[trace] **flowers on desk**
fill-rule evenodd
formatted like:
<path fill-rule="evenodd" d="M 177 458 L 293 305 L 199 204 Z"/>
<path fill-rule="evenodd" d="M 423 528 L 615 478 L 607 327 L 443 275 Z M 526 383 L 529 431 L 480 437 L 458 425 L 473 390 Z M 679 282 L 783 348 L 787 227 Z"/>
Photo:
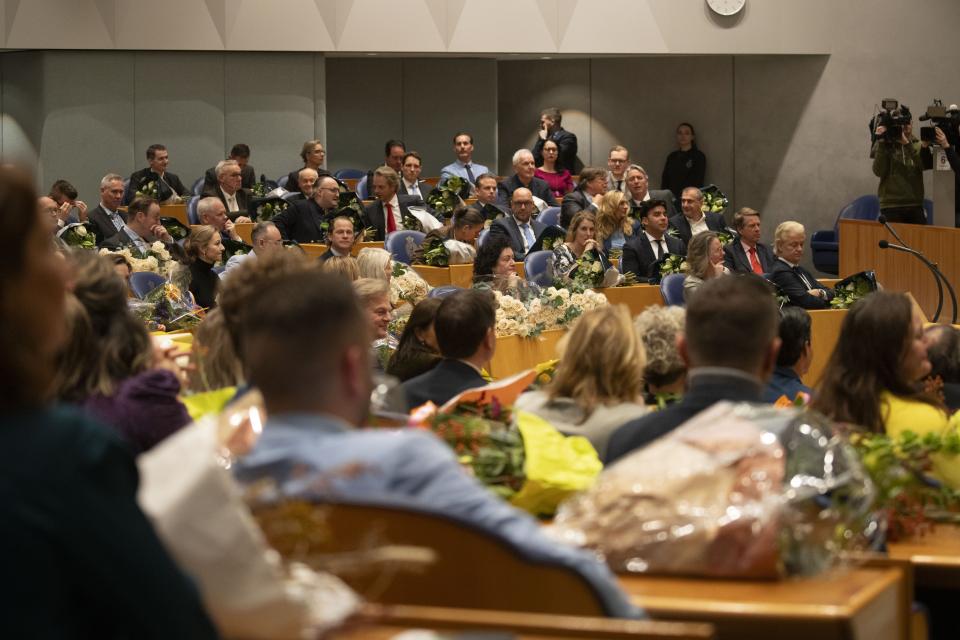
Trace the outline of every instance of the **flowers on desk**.
<path fill-rule="evenodd" d="M 190 330 L 202 321 L 204 313 L 193 304 L 192 300 L 183 293 L 184 289 L 171 282 L 166 282 L 151 291 L 141 300 L 131 300 L 130 305 L 133 312 L 149 327 L 160 327 L 169 332 Z"/>
<path fill-rule="evenodd" d="M 175 242 L 188 238 L 190 231 L 189 227 L 176 218 L 172 217 L 162 216 L 160 219 L 160 223 Z"/>
<path fill-rule="evenodd" d="M 852 432 L 848 439 L 860 455 L 864 466 L 877 489 L 879 510 L 886 521 L 888 539 L 894 541 L 928 532 L 934 521 L 960 522 L 960 493 L 928 477 L 937 457 L 960 455 L 960 436 L 954 428 L 942 435 L 933 433 L 920 436 L 908 430 L 898 437 L 859 431 Z"/>
<path fill-rule="evenodd" d="M 152 180 L 149 175 L 141 180 L 140 184 L 136 187 L 135 197 L 142 198 L 147 198 L 158 199 L 159 185 L 157 181 L 153 179 Z"/>
<path fill-rule="evenodd" d="M 400 262 L 394 262 L 390 282 L 390 301 L 395 308 L 405 302 L 414 306 L 426 297 L 430 289 L 429 284 L 412 269 Z"/>
<path fill-rule="evenodd" d="M 709 212 L 722 213 L 730 203 L 725 194 L 715 185 L 709 185 L 702 188 L 701 192 L 703 196 L 703 203 L 701 209 L 704 213 Z"/>
<path fill-rule="evenodd" d="M 716 232 L 718 239 L 722 246 L 726 246 L 732 242 L 734 238 L 734 234 L 728 228 L 722 231 Z"/>
<path fill-rule="evenodd" d="M 451 217 L 456 207 L 463 204 L 461 196 L 464 192 L 469 196 L 469 182 L 461 177 L 454 176 L 449 178 L 443 183 L 432 190 L 426 197 L 426 204 L 432 208 L 436 216 L 442 218 L 447 218 Z"/>
<path fill-rule="evenodd" d="M 450 260 L 450 252 L 446 247 L 442 238 L 431 236 L 427 238 L 423 254 L 423 258 L 426 265 L 437 267 L 445 267 L 449 266 Z"/>
<path fill-rule="evenodd" d="M 254 217 L 258 222 L 269 221 L 275 216 L 288 208 L 289 203 L 282 199 L 274 199 L 264 202 L 257 207 Z"/>
<path fill-rule="evenodd" d="M 82 222 L 65 225 L 57 234 L 61 241 L 70 247 L 86 250 L 91 250 L 95 249 L 96 239 L 93 230 L 92 224 L 88 222 Z"/>
<path fill-rule="evenodd" d="M 882 530 L 873 507 L 875 488 L 852 447 L 843 438 L 834 436 L 832 425 L 819 414 L 792 409 L 776 409 L 768 405 L 722 402 L 703 412 L 675 430 L 617 461 L 603 472 L 591 489 L 560 505 L 553 532 L 559 538 L 599 552 L 615 571 L 760 578 L 817 574 L 834 566 L 849 551 L 866 548 Z"/>
<path fill-rule="evenodd" d="M 685 256 L 674 254 L 669 254 L 663 258 L 659 268 L 659 272 L 661 277 L 671 274 L 680 273 L 686 273 L 687 269 L 687 264 Z"/>
<path fill-rule="evenodd" d="M 879 288 L 874 271 L 865 271 L 853 275 L 846 278 L 837 284 L 834 289 L 834 298 L 829 302 L 832 309 L 846 309 L 853 305 L 856 301 L 868 295 Z"/>
<path fill-rule="evenodd" d="M 100 248 L 99 255 L 119 254 L 123 256 L 130 262 L 133 272 L 152 272 L 169 278 L 173 271 L 176 264 L 162 242 L 156 240 L 146 252 L 140 252 L 135 247 L 127 246 L 114 251 Z"/>
<path fill-rule="evenodd" d="M 496 315 L 496 333 L 498 337 L 512 336 L 529 337 L 536 337 L 545 330 L 568 327 L 584 312 L 607 304 L 606 297 L 589 289 L 579 292 L 573 292 L 563 288 L 550 287 L 525 302 L 493 289 L 498 304 Z"/>

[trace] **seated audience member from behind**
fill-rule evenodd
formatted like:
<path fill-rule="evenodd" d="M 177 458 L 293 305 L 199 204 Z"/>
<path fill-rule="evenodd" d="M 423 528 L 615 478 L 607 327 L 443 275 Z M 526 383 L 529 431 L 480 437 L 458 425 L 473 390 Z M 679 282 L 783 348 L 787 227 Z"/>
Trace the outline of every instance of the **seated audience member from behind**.
<path fill-rule="evenodd" d="M 270 221 L 256 223 L 251 234 L 252 248 L 250 252 L 243 254 L 238 253 L 230 257 L 225 264 L 224 275 L 238 266 L 242 262 L 249 259 L 258 259 L 275 250 L 282 248 L 282 238 L 279 231 L 274 223 Z"/>
<path fill-rule="evenodd" d="M 811 394 L 812 390 L 802 382 L 802 376 L 807 373 L 812 362 L 813 354 L 811 339 L 811 317 L 804 309 L 786 305 L 781 311 L 779 329 L 781 345 L 775 369 L 764 393 L 764 401 L 774 403 L 782 396 L 786 396 L 788 400 L 793 401 L 799 393 Z"/>
<path fill-rule="evenodd" d="M 929 325 L 925 330 L 928 358 L 931 364 L 931 370 L 927 377 L 934 389 L 939 388 L 945 404 L 950 411 L 957 411 L 960 407 L 960 332 L 952 325 Z"/>
<path fill-rule="evenodd" d="M 608 445 L 606 463 L 613 462 L 667 434 L 700 412 L 720 401 L 734 401 L 761 402 L 763 390 L 775 365 L 779 345 L 777 305 L 766 283 L 758 278 L 742 278 L 724 277 L 707 281 L 686 307 L 686 323 L 684 333 L 677 337 L 677 349 L 688 367 L 688 387 L 682 399 L 665 409 L 626 423 L 614 433 Z"/>
<path fill-rule="evenodd" d="M 624 243 L 620 266 L 620 271 L 625 274 L 632 273 L 642 282 L 659 275 L 653 272 L 654 265 L 666 255 L 686 255 L 687 249 L 683 241 L 668 234 L 669 221 L 667 217 L 667 206 L 665 201 L 656 199 L 645 202 L 640 211 L 640 221 L 642 230 Z"/>
<path fill-rule="evenodd" d="M 761 234 L 761 220 L 760 213 L 748 207 L 743 207 L 735 213 L 733 219 L 733 227 L 739 236 L 724 247 L 724 263 L 729 272 L 762 274 L 770 273 L 776 259 L 771 248 L 760 242 Z"/>
<path fill-rule="evenodd" d="M 680 306 L 649 306 L 637 316 L 634 322 L 634 328 L 642 340 L 647 359 L 643 374 L 645 385 L 645 403 L 649 406 L 658 406 L 662 408 L 679 400 L 685 388 L 687 367 L 677 349 L 677 335 L 684 331 L 685 319 L 685 308 Z"/>
<path fill-rule="evenodd" d="M 329 230 L 327 233 L 328 250 L 319 257 L 322 262 L 334 257 L 350 257 L 355 239 L 355 232 L 352 220 L 345 216 L 338 216 L 330 222 Z"/>
<path fill-rule="evenodd" d="M 445 297 L 437 312 L 434 324 L 438 344 L 443 360 L 433 369 L 404 383 L 402 387 L 407 399 L 408 407 L 412 409 L 430 401 L 439 406 L 467 389 L 484 386 L 488 383 L 481 374 L 481 370 L 494 355 L 496 343 L 494 298 L 490 292 L 470 289 L 456 292 Z"/>
<path fill-rule="evenodd" d="M 903 125 L 885 126 L 879 123 L 875 129 L 875 140 L 871 153 L 874 174 L 880 178 L 878 193 L 880 212 L 891 222 L 926 224 L 926 216 L 923 206 L 924 195 L 923 170 L 932 168 L 932 155 L 929 148 L 929 142 L 921 142 L 912 136 L 912 122 Z M 908 119 L 912 116 L 904 104 L 893 112 Z"/>
<path fill-rule="evenodd" d="M 357 255 L 356 259 L 361 278 L 371 278 L 388 282 L 392 279 L 393 262 L 391 254 L 384 249 L 377 247 L 363 247 Z"/>
<path fill-rule="evenodd" d="M 626 305 L 607 305 L 587 312 L 581 317 L 567 336 L 555 377 L 546 389 L 524 393 L 517 400 L 515 408 L 535 414 L 546 420 L 564 434 L 587 437 L 601 458 L 605 455 L 609 436 L 619 426 L 648 412 L 643 402 L 643 374 L 645 359 L 643 346 L 631 323 L 631 317 Z"/>
<path fill-rule="evenodd" d="M 777 226 L 774 235 L 775 249 L 777 258 L 769 274 L 769 278 L 789 300 L 789 304 L 808 309 L 828 309 L 834 294 L 818 281 L 810 272 L 800 265 L 806 237 L 803 225 L 793 221 L 786 221 Z"/>
<path fill-rule="evenodd" d="M 462 470 L 452 451 L 431 434 L 418 430 L 358 430 L 368 414 L 372 387 L 367 324 L 350 284 L 332 276 L 308 272 L 261 280 L 261 286 L 244 301 L 239 335 L 242 357 L 252 385 L 261 390 L 269 418 L 255 447 L 234 467 L 238 479 L 245 484 L 271 479 L 285 496 L 317 496 L 318 487 L 341 499 L 410 505 L 464 520 L 508 542 L 532 560 L 567 567 L 579 573 L 597 592 L 608 614 L 629 618 L 640 614 L 623 595 L 609 570 L 588 553 L 545 539 L 537 522 L 496 497 Z M 443 300 L 458 306 L 456 294 Z M 469 316 L 468 331 L 476 324 Z M 465 291 L 470 300 L 477 293 Z"/>

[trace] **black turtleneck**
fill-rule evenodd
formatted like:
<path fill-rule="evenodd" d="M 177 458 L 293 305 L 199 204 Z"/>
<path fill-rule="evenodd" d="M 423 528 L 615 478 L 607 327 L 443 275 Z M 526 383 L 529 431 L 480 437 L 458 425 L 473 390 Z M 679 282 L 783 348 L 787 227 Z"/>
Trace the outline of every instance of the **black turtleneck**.
<path fill-rule="evenodd" d="M 191 280 L 189 289 L 198 305 L 205 308 L 212 308 L 216 306 L 216 295 L 219 282 L 219 276 L 211 270 L 214 265 L 198 258 L 196 258 L 190 265 Z"/>

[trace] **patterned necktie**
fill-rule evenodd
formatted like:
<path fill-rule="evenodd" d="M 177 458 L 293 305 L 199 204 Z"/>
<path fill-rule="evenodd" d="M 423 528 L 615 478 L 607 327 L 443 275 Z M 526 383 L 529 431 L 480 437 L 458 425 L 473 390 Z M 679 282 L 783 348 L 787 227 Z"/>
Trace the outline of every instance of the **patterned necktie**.
<path fill-rule="evenodd" d="M 753 247 L 749 249 L 749 258 L 753 271 L 757 274 L 762 275 L 763 271 L 762 267 L 758 259 L 756 248 Z"/>
<path fill-rule="evenodd" d="M 393 208 L 390 203 L 383 203 L 386 210 L 386 229 L 388 234 L 396 231 L 397 229 L 395 219 L 394 221 Z"/>
<path fill-rule="evenodd" d="M 535 242 L 535 238 L 533 234 L 532 230 L 529 224 L 525 223 L 520 225 L 523 235 L 525 239 L 525 250 L 528 251 L 532 247 Z"/>
<path fill-rule="evenodd" d="M 468 163 L 464 165 L 464 167 L 466 171 L 468 180 L 472 183 L 475 183 L 476 181 L 471 169 L 471 165 Z"/>

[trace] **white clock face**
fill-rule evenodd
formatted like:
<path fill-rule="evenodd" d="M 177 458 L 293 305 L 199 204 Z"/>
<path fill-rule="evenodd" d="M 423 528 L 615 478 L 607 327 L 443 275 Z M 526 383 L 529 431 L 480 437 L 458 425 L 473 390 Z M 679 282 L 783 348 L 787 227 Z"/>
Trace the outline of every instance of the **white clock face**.
<path fill-rule="evenodd" d="M 720 15 L 727 16 L 731 16 L 741 11 L 745 7 L 746 0 L 707 0 L 708 6 L 715 12 Z"/>

